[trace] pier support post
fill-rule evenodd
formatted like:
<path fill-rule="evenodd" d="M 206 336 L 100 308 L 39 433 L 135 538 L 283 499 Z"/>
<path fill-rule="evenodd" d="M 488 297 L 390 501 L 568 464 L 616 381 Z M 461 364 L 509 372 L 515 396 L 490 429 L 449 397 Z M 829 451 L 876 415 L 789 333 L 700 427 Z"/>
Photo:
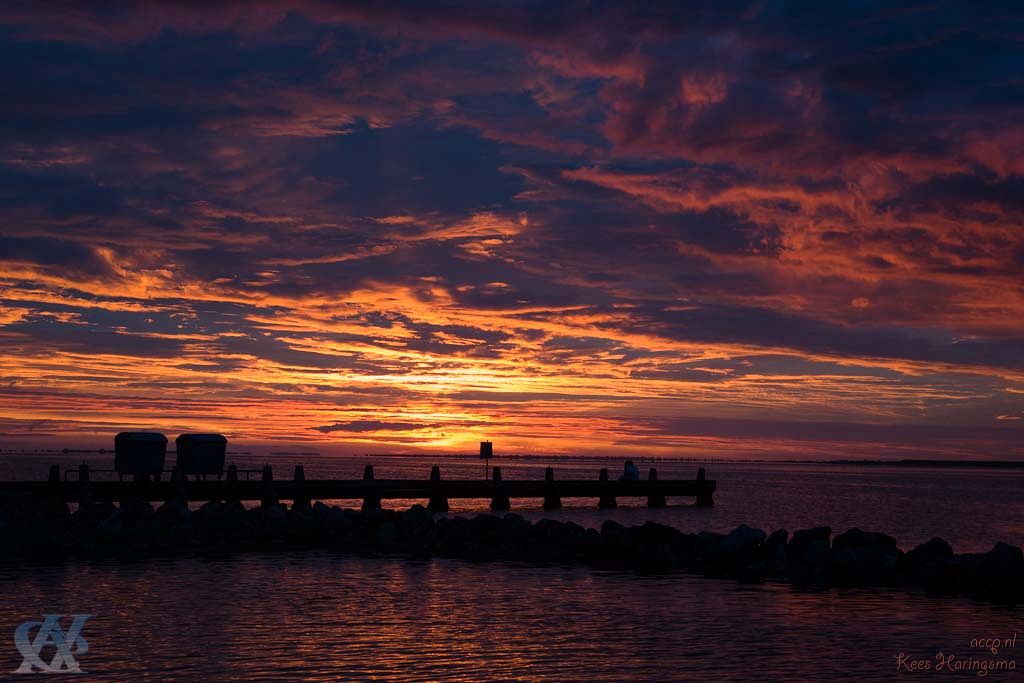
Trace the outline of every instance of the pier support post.
<path fill-rule="evenodd" d="M 562 508 L 562 502 L 555 483 L 554 476 L 554 471 L 552 467 L 547 467 L 545 471 L 544 497 L 543 508 L 545 511 L 558 510 Z"/>
<path fill-rule="evenodd" d="M 240 497 L 238 491 L 238 473 L 236 465 L 232 464 L 227 467 L 226 476 L 226 480 L 227 484 L 225 488 L 225 503 L 240 503 Z"/>
<path fill-rule="evenodd" d="M 46 498 L 47 511 L 52 519 L 59 519 L 63 524 L 69 516 L 69 512 L 68 507 L 63 495 L 60 467 L 56 464 L 51 464 L 48 475 L 48 492 Z"/>
<path fill-rule="evenodd" d="M 658 474 L 656 468 L 650 468 L 649 473 L 649 481 L 648 508 L 662 508 L 666 506 L 666 500 L 664 495 L 661 491 L 658 484 Z"/>
<path fill-rule="evenodd" d="M 490 507 L 493 512 L 505 512 L 510 510 L 510 501 L 507 489 L 502 482 L 501 467 L 493 467 L 492 472 L 493 492 Z"/>
<path fill-rule="evenodd" d="M 56 464 L 52 464 L 49 469 L 47 483 L 48 481 L 48 498 L 55 507 L 58 503 L 63 504 L 63 500 L 61 494 L 61 480 L 60 467 Z"/>
<path fill-rule="evenodd" d="M 90 473 L 88 463 L 81 463 L 79 467 L 79 472 L 78 476 L 79 480 L 79 510 L 89 507 L 95 502 L 90 485 Z"/>
<path fill-rule="evenodd" d="M 173 489 L 172 495 L 173 499 L 179 502 L 187 508 L 188 502 L 187 487 L 186 477 L 183 470 L 179 465 L 175 465 L 172 469 L 171 474 L 172 489 Z"/>
<path fill-rule="evenodd" d="M 268 464 L 263 467 L 261 480 L 263 484 L 263 490 L 260 504 L 264 507 L 269 507 L 273 505 L 277 505 L 279 501 L 273 486 L 273 475 L 271 466 Z"/>
<path fill-rule="evenodd" d="M 599 509 L 612 509 L 617 508 L 617 502 L 614 493 L 610 492 L 611 485 L 609 481 L 609 475 L 607 467 L 600 470 L 599 481 L 603 483 L 598 505 Z"/>
<path fill-rule="evenodd" d="M 304 471 L 304 466 L 298 463 L 294 469 L 294 482 L 295 490 L 292 509 L 296 510 L 311 509 L 311 501 L 306 491 Z"/>
<path fill-rule="evenodd" d="M 450 510 L 448 499 L 444 491 L 439 466 L 435 465 L 431 469 L 430 480 L 428 509 L 432 512 L 447 512 Z"/>
<path fill-rule="evenodd" d="M 713 489 L 707 484 L 705 467 L 699 467 L 697 477 L 698 491 L 696 499 L 696 507 L 708 507 L 713 506 Z"/>
<path fill-rule="evenodd" d="M 373 483 L 373 492 L 367 492 L 363 500 L 362 507 L 363 512 L 377 510 L 381 509 L 381 495 L 376 491 L 377 485 Z M 368 464 L 364 467 L 363 480 L 365 482 L 375 482 L 374 467 Z"/>

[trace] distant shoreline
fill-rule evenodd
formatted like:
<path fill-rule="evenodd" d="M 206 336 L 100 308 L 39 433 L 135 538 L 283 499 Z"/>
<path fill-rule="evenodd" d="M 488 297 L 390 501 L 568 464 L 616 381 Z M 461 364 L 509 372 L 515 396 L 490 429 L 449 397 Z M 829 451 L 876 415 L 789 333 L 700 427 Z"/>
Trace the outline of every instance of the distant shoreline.
<path fill-rule="evenodd" d="M 852 460 L 812 461 L 818 464 L 828 464 L 858 466 L 922 467 L 949 468 L 969 467 L 974 468 L 1024 468 L 1024 461 L 1013 461 L 1001 460 L 985 461 L 963 460 L 919 459 L 902 459 L 893 461 L 881 460 Z"/>
<path fill-rule="evenodd" d="M 492 459 L 497 463 L 501 461 L 588 461 L 621 460 L 628 457 L 643 463 L 657 463 L 749 465 L 798 465 L 888 467 L 1024 469 L 1024 460 L 976 460 L 920 458 L 884 459 L 742 459 L 738 458 L 679 456 L 612 454 L 578 454 L 506 453 Z M 277 457 L 358 458 L 420 458 L 426 460 L 457 460 L 480 461 L 478 454 L 462 453 L 340 453 L 336 454 L 306 451 L 273 451 L 261 454 L 251 451 L 229 451 L 227 455 L 258 457 L 272 456 Z M 0 455 L 71 455 L 78 454 L 113 455 L 114 449 L 0 449 Z"/>

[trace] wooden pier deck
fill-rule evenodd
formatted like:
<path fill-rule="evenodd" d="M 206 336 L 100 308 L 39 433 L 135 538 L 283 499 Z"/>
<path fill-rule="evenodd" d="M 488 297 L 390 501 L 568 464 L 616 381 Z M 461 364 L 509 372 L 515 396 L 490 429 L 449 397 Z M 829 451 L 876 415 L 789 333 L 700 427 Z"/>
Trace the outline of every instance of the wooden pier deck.
<path fill-rule="evenodd" d="M 668 497 L 694 497 L 698 506 L 711 506 L 717 482 L 705 478 L 701 467 L 695 480 L 658 480 L 656 469 L 651 469 L 646 480 L 622 481 L 611 479 L 606 468 L 593 480 L 556 480 L 552 469 L 548 467 L 545 480 L 502 480 L 500 467 L 494 467 L 491 480 L 444 480 L 437 465 L 432 469 L 430 477 L 422 480 L 375 479 L 372 467 L 367 465 L 363 480 L 305 479 L 303 465 L 296 466 L 292 479 L 274 479 L 271 466 L 259 470 L 259 479 L 242 479 L 234 466 L 228 467 L 225 478 L 188 480 L 175 472 L 169 480 L 99 480 L 93 478 L 87 465 L 78 469 L 78 480 L 66 480 L 54 464 L 47 481 L 0 482 L 0 495 L 40 496 L 65 502 L 143 500 L 154 502 L 177 500 L 190 502 L 211 501 L 259 501 L 265 505 L 288 499 L 296 505 L 307 505 L 314 500 L 361 500 L 364 509 L 379 507 L 382 500 L 425 500 L 432 511 L 447 511 L 449 499 L 489 499 L 493 510 L 502 511 L 511 509 L 511 499 L 540 499 L 546 509 L 560 509 L 562 498 L 594 498 L 601 508 L 614 508 L 619 497 L 646 497 L 649 507 L 663 507 Z"/>

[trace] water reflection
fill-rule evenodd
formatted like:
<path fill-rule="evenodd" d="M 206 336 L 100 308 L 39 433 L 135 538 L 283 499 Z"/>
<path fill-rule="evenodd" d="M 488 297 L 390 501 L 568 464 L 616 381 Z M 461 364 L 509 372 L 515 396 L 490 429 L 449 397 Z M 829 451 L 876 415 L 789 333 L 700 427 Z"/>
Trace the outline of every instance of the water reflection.
<path fill-rule="evenodd" d="M 962 600 L 938 600 L 906 592 L 879 593 L 857 590 L 804 593 L 780 585 L 751 586 L 684 575 L 649 577 L 576 568 L 352 557 L 310 553 L 295 556 L 252 554 L 217 560 L 185 559 L 124 564 L 73 564 L 49 568 L 2 570 L 3 632 L 43 613 L 92 613 L 85 632 L 90 647 L 82 667 L 101 678 L 170 677 L 200 680 L 474 680 L 631 681 L 762 678 L 804 680 L 836 676 L 887 679 L 894 675 L 893 652 L 907 650 L 931 658 L 938 650 L 967 652 L 970 637 L 1019 631 L 1019 611 Z M 12 646 L 4 648 L 6 672 L 19 664 Z"/>

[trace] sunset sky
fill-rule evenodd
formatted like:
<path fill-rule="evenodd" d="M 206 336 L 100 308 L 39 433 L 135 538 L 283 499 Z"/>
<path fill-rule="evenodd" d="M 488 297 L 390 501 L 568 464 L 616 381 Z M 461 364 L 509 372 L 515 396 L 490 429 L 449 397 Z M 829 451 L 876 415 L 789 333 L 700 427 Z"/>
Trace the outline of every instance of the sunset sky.
<path fill-rule="evenodd" d="M 119 10 L 87 3 L 7 2 L 0 6 L 0 344 L 0 448 L 107 446 L 122 429 L 223 431 L 234 443 L 346 452 L 467 452 L 489 437 L 498 453 L 566 452 L 763 457 L 1024 457 L 1024 25 L 1020 11 L 993 3 L 766 2 L 568 3 L 127 3 Z"/>

